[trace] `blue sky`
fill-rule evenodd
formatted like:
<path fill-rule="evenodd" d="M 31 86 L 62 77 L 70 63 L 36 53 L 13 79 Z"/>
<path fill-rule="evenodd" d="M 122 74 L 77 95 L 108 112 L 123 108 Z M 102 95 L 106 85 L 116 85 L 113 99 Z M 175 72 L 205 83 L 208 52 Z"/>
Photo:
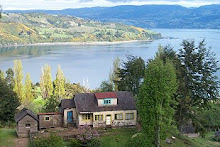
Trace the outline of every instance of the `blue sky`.
<path fill-rule="evenodd" d="M 3 9 L 8 10 L 21 10 L 40 9 L 47 9 L 56 10 L 68 8 L 76 8 L 91 7 L 102 6 L 107 7 L 121 5 L 138 5 L 157 4 L 180 5 L 188 7 L 198 7 L 204 5 L 216 4 L 220 4 L 220 0 L 0 0 L 0 4 L 3 5 Z"/>

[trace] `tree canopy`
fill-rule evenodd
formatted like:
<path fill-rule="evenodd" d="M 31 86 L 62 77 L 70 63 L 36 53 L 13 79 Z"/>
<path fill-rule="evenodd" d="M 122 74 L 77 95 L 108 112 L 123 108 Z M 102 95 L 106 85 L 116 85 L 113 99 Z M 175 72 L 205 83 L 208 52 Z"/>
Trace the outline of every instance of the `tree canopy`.
<path fill-rule="evenodd" d="M 138 97 L 138 110 L 143 130 L 146 136 L 146 146 L 155 146 L 155 143 L 159 147 L 160 145 L 160 138 L 164 138 L 166 136 L 166 132 L 170 129 L 173 121 L 174 110 L 171 106 L 173 100 L 171 99 L 176 92 L 177 87 L 175 70 L 172 62 L 168 61 L 165 63 L 157 56 L 155 59 L 148 63 L 147 67 L 145 71 L 144 81 L 140 89 Z"/>

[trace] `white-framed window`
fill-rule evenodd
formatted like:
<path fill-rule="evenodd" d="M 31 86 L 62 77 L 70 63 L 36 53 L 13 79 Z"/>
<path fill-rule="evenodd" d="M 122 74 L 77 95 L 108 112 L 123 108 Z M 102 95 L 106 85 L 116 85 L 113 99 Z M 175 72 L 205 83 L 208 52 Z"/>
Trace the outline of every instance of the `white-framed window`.
<path fill-rule="evenodd" d="M 126 113 L 126 120 L 130 120 L 134 119 L 134 113 Z"/>
<path fill-rule="evenodd" d="M 44 119 L 46 121 L 50 121 L 50 117 L 49 116 L 45 116 Z"/>
<path fill-rule="evenodd" d="M 123 114 L 121 113 L 119 114 L 115 114 L 115 120 L 123 120 Z"/>
<path fill-rule="evenodd" d="M 103 119 L 103 115 L 95 115 L 95 121 L 102 121 Z"/>
<path fill-rule="evenodd" d="M 25 128 L 30 128 L 31 125 L 29 124 L 25 124 Z"/>
<path fill-rule="evenodd" d="M 91 118 L 91 114 L 82 114 L 82 119 L 85 120 L 90 120 Z"/>
<path fill-rule="evenodd" d="M 104 99 L 103 104 L 106 105 L 111 105 L 111 99 Z"/>

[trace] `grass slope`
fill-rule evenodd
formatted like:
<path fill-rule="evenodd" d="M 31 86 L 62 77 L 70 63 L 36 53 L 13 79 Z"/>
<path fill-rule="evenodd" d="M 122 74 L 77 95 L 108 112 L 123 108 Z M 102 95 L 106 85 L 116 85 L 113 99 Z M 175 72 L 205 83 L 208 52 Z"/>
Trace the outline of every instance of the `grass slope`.
<path fill-rule="evenodd" d="M 12 141 L 16 138 L 16 134 L 15 129 L 4 128 L 0 128 L 0 147 L 3 146 L 12 146 L 14 145 L 14 141 Z"/>
<path fill-rule="evenodd" d="M 105 136 L 101 136 L 101 137 L 97 139 L 103 142 L 102 143 L 103 147 L 128 147 L 130 146 L 128 143 L 130 139 L 137 131 L 136 129 L 119 129 L 111 130 L 112 129 L 108 130 Z M 177 136 L 175 142 L 174 140 L 172 144 L 166 144 L 164 140 L 161 140 L 161 146 L 164 147 L 219 147 L 220 145 L 220 143 L 218 142 L 213 141 L 212 138 L 214 136 L 214 132 L 209 132 L 211 133 L 207 133 L 205 138 L 198 137 L 196 138 L 191 138 L 183 136 Z"/>
<path fill-rule="evenodd" d="M 118 41 L 141 40 L 147 40 L 156 39 L 161 37 L 161 35 L 152 31 L 132 26 L 122 24 L 114 23 L 101 23 L 96 21 L 90 20 L 86 20 L 79 18 L 71 16 L 59 15 L 49 15 L 41 13 L 10 13 L 6 14 L 2 14 L 2 18 L 0 24 L 0 45 L 28 44 L 32 43 L 69 42 L 80 42 L 105 41 L 109 42 Z"/>

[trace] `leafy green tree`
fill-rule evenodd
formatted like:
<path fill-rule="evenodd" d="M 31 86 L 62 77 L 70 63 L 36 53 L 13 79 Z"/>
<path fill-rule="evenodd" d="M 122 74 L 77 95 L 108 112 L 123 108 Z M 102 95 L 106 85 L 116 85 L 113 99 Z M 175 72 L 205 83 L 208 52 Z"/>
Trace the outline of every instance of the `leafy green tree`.
<path fill-rule="evenodd" d="M 57 112 L 58 110 L 58 106 L 60 102 L 59 102 L 55 96 L 53 96 L 51 97 L 46 99 L 46 102 L 44 106 L 44 112 Z"/>
<path fill-rule="evenodd" d="M 58 65 L 58 67 L 55 82 L 54 80 L 55 87 L 54 92 L 54 96 L 58 98 L 59 100 L 64 96 L 65 92 L 65 80 L 63 72 L 61 69 L 60 65 Z"/>
<path fill-rule="evenodd" d="M 103 92 L 110 92 L 114 91 L 113 88 L 112 82 L 111 84 L 109 81 L 103 81 L 101 84 L 99 89 L 98 90 L 98 91 Z"/>
<path fill-rule="evenodd" d="M 118 85 L 117 81 L 119 81 L 119 76 L 118 75 L 120 67 L 120 60 L 117 56 L 117 59 L 116 57 L 113 63 L 113 67 L 110 72 L 109 76 L 110 84 L 113 85 L 113 89 L 114 91 L 118 91 Z"/>
<path fill-rule="evenodd" d="M 43 98 L 48 98 L 52 96 L 53 94 L 53 85 L 51 73 L 51 68 L 47 63 L 46 66 L 45 64 L 43 68 L 42 66 L 42 70 L 40 80 L 40 86 L 42 93 Z"/>
<path fill-rule="evenodd" d="M 146 139 L 145 138 L 147 146 L 155 146 L 160 147 L 160 139 L 166 137 L 166 132 L 170 130 L 173 120 L 174 110 L 171 106 L 173 103 L 172 97 L 176 92 L 177 87 L 176 76 L 175 70 L 172 62 L 168 61 L 165 64 L 160 58 L 156 57 L 155 59 L 148 63 L 147 67 L 145 72 L 144 81 L 140 89 L 138 97 L 138 108 L 141 122 Z"/>
<path fill-rule="evenodd" d="M 25 107 L 29 108 L 30 104 L 34 99 L 33 91 L 32 87 L 32 83 L 30 75 L 30 74 L 29 72 L 26 76 L 25 81 L 25 97 L 22 103 L 22 105 L 23 103 Z"/>
<path fill-rule="evenodd" d="M 71 84 L 72 83 L 68 82 L 66 83 L 65 84 L 65 90 L 66 88 L 65 98 L 73 98 L 75 94 L 89 92 L 89 90 L 85 88 L 85 87 L 80 85 L 80 83 L 76 84 L 75 83 Z"/>
<path fill-rule="evenodd" d="M 9 68 L 6 72 L 6 79 L 5 77 L 7 84 L 8 84 L 12 87 L 14 87 L 14 73 L 13 69 Z"/>
<path fill-rule="evenodd" d="M 23 85 L 22 80 L 23 82 L 23 69 L 21 60 L 20 59 L 18 60 L 14 60 L 14 71 L 15 75 L 14 82 L 14 89 L 13 89 L 19 98 L 22 103 L 24 101 L 22 101 L 24 97 L 24 92 Z"/>
<path fill-rule="evenodd" d="M 7 83 L 6 81 L 0 78 L 0 122 L 14 121 L 12 120 L 14 120 L 14 116 L 16 111 L 16 109 L 19 105 L 19 99 L 16 94 Z"/>
<path fill-rule="evenodd" d="M 127 62 L 123 62 L 122 68 L 119 69 L 118 78 L 119 76 L 118 86 L 118 90 L 121 91 L 129 91 L 133 92 L 134 95 L 137 95 L 138 93 L 139 88 L 141 84 L 142 79 L 143 80 L 145 68 L 145 64 L 144 60 L 140 57 L 137 57 L 129 55 L 127 57 Z"/>
<path fill-rule="evenodd" d="M 171 106 L 175 109 L 175 118 L 179 131 L 183 132 L 183 126 L 188 123 L 192 115 L 193 109 L 193 108 L 191 105 L 191 98 L 189 97 L 189 93 L 187 88 L 186 85 L 186 76 L 185 69 L 182 65 L 180 61 L 176 52 L 170 45 L 164 47 L 160 46 L 159 45 L 159 50 L 156 55 L 158 57 L 165 63 L 168 61 L 172 62 L 175 68 L 177 78 L 178 88 L 177 93 L 176 93 L 173 98 L 177 101 L 176 102 L 174 105 Z"/>

